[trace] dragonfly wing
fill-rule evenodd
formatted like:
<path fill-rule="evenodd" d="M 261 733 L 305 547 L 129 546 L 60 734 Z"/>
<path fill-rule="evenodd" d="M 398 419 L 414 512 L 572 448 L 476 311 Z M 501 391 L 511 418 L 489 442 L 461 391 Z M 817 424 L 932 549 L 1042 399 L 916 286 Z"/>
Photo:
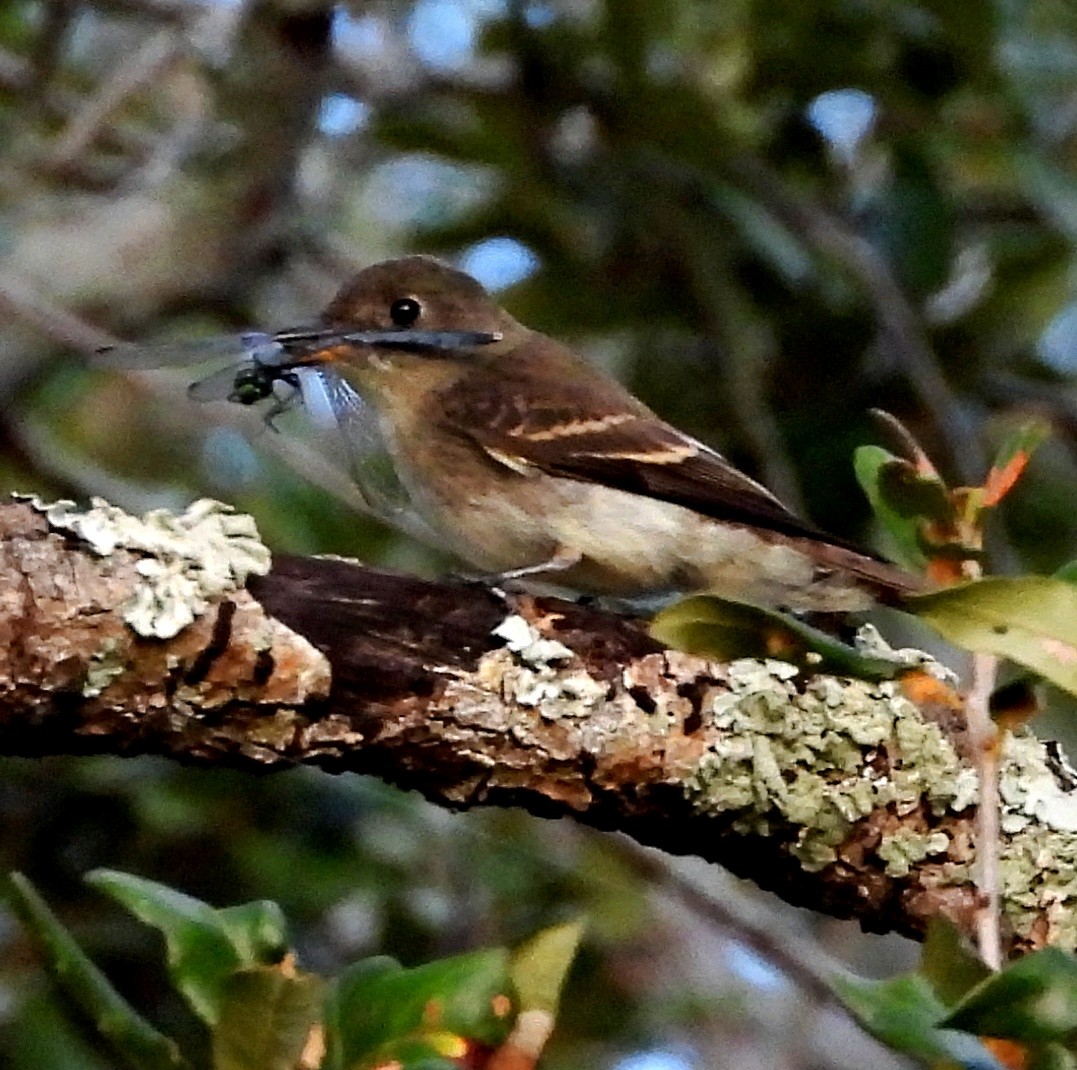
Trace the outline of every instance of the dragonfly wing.
<path fill-rule="evenodd" d="M 152 344 L 124 343 L 99 349 L 93 359 L 94 365 L 104 368 L 131 369 L 152 369 L 172 367 L 184 367 L 214 360 L 226 359 L 257 358 L 260 363 L 273 363 L 284 350 L 267 334 L 259 332 L 244 332 L 202 339 Z"/>
<path fill-rule="evenodd" d="M 375 411 L 349 382 L 333 370 L 324 366 L 296 369 L 305 406 L 316 425 L 323 428 L 335 427 L 341 434 L 352 456 L 360 457 L 388 451 Z"/>
<path fill-rule="evenodd" d="M 386 521 L 410 531 L 413 526 L 410 496 L 396 474 L 388 444 L 381 430 L 376 412 L 343 377 L 327 367 L 296 369 L 305 408 L 317 427 L 324 428 L 333 427 L 336 449 L 330 448 L 330 453 L 343 453 L 343 461 L 371 511 Z"/>
<path fill-rule="evenodd" d="M 498 339 L 501 335 L 464 331 L 388 330 L 351 331 L 338 327 L 315 326 L 285 330 L 272 335 L 262 332 L 250 331 L 201 339 L 151 344 L 123 343 L 98 349 L 93 362 L 97 367 L 124 369 L 151 369 L 189 366 L 208 361 L 224 359 L 252 359 L 261 364 L 283 363 L 286 359 L 344 343 L 395 348 L 447 350 L 462 346 L 482 345 Z"/>
<path fill-rule="evenodd" d="M 332 381 L 337 378 L 316 367 L 309 368 L 297 368 L 295 372 L 304 406 L 314 426 L 320 430 L 338 430 L 337 411 L 341 403 L 336 398 Z"/>

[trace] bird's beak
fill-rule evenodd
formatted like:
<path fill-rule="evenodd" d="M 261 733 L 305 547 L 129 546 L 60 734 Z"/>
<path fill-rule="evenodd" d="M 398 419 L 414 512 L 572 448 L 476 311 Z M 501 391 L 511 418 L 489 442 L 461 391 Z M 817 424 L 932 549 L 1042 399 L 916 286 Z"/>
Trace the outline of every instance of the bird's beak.
<path fill-rule="evenodd" d="M 347 344 L 366 347 L 402 350 L 437 351 L 443 352 L 483 346 L 498 342 L 504 337 L 498 332 L 431 330 L 399 328 L 390 330 L 342 331 L 333 335 L 332 341 L 334 345 Z M 315 340 L 326 331 L 322 330 L 285 332 L 275 335 L 274 340 L 283 344 Z"/>
<path fill-rule="evenodd" d="M 411 349 L 441 351 L 449 351 L 483 346 L 498 342 L 503 338 L 501 332 L 457 331 L 442 331 L 406 329 L 349 333 L 345 338 L 354 344 L 393 349 Z"/>

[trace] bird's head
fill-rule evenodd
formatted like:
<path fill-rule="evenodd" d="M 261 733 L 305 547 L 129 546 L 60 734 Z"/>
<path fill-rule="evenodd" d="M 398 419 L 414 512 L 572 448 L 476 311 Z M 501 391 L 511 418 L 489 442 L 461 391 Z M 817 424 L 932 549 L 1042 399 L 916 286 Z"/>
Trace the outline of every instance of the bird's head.
<path fill-rule="evenodd" d="M 360 331 L 386 331 L 389 344 L 369 347 L 368 357 L 408 366 L 425 360 L 489 361 L 512 348 L 526 332 L 472 277 L 428 256 L 413 256 L 380 262 L 364 269 L 341 288 L 321 315 L 326 325 Z"/>

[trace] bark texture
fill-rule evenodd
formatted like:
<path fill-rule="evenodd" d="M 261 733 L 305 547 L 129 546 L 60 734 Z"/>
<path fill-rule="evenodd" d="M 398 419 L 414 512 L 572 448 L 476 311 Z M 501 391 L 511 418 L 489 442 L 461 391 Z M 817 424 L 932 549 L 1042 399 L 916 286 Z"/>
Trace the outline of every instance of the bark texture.
<path fill-rule="evenodd" d="M 146 753 L 271 770 L 301 763 L 377 775 L 451 807 L 510 805 L 624 832 L 668 851 L 703 855 L 805 907 L 859 919 L 865 928 L 919 934 L 938 912 L 968 926 L 977 898 L 971 878 L 975 775 L 962 754 L 960 701 L 950 688 L 920 671 L 884 684 L 802 673 L 778 661 L 715 663 L 661 648 L 639 622 L 561 601 L 398 576 L 337 559 L 278 558 L 269 564 L 242 519 L 201 502 L 179 518 L 157 513 L 137 521 L 99 503 L 88 513 L 22 501 L 0 507 L 0 751 L 7 754 Z M 1056 751 L 1030 736 L 1017 736 L 1006 744 L 1003 777 L 1003 892 L 1010 950 L 1077 943 L 1077 795 L 1074 778 Z"/>

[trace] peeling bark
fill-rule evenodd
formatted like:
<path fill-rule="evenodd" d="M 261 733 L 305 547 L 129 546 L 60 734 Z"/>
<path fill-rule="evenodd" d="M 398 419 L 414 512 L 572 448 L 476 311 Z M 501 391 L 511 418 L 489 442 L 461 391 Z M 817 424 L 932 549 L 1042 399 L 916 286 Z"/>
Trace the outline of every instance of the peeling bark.
<path fill-rule="evenodd" d="M 511 805 L 621 831 L 668 851 L 703 855 L 803 906 L 858 920 L 868 929 L 920 935 L 931 917 L 942 912 L 968 927 L 977 901 L 971 873 L 976 781 L 957 732 L 961 705 L 951 689 L 920 672 L 886 684 L 803 674 L 780 662 L 715 663 L 661 648 L 638 622 L 554 599 L 494 592 L 381 572 L 337 559 L 277 558 L 262 577 L 239 517 L 223 521 L 204 560 L 160 538 L 160 522 L 148 537 L 127 517 L 112 538 L 113 511 L 76 524 L 69 513 L 19 503 L 0 507 L 0 751 L 7 754 L 144 753 L 270 770 L 303 763 L 376 775 L 448 806 Z M 1077 943 L 1077 790 L 1055 752 L 1029 735 L 1010 738 L 1002 760 L 1003 896 L 1010 951 Z M 197 591 L 193 621 L 169 640 L 135 634 L 148 582 L 175 598 L 177 576 Z M 204 505 L 193 521 L 173 517 L 167 530 L 206 531 Z M 235 576 L 221 562 L 244 562 Z"/>

